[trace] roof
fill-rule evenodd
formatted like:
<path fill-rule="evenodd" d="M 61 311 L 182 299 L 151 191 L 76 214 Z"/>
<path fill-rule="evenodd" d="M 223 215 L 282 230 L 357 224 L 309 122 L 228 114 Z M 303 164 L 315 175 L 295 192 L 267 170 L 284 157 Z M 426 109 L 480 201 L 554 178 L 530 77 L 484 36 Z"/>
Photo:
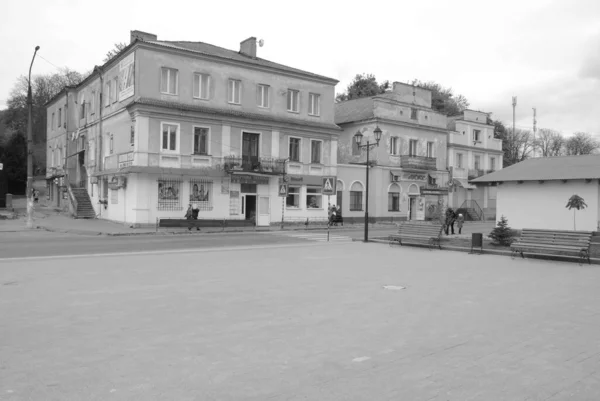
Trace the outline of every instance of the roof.
<path fill-rule="evenodd" d="M 374 117 L 374 102 L 373 97 L 367 97 L 341 102 L 335 104 L 335 123 L 339 124 L 365 120 L 369 119 Z"/>
<path fill-rule="evenodd" d="M 236 110 L 209 107 L 170 101 L 166 101 L 158 99 L 140 97 L 135 99 L 128 107 L 137 104 L 161 107 L 179 110 L 199 112 L 221 116 L 238 117 L 292 124 L 310 127 L 339 131 L 342 129 L 334 124 L 321 123 L 317 122 L 278 117 L 270 115 L 257 113 L 253 113 Z"/>
<path fill-rule="evenodd" d="M 499 182 L 508 181 L 566 180 L 585 179 L 600 179 L 600 155 L 582 155 L 580 156 L 572 156 L 532 158 L 475 179 L 469 182 L 476 183 Z"/>
<path fill-rule="evenodd" d="M 201 42 L 181 41 L 143 41 L 146 43 L 178 49 L 180 49 L 231 60 L 279 70 L 302 75 L 316 79 L 328 81 L 334 85 L 338 83 L 338 80 L 309 72 L 280 64 L 256 57 L 251 57 L 242 53 L 217 46 Z"/>

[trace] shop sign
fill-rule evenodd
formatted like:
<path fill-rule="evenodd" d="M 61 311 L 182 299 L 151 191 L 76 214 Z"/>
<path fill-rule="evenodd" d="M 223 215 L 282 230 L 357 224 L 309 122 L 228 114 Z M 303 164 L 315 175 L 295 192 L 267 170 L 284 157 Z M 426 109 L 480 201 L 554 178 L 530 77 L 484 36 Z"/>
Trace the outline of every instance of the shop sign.
<path fill-rule="evenodd" d="M 118 169 L 128 167 L 133 165 L 134 156 L 133 152 L 127 152 L 129 153 L 119 154 L 118 157 Z"/>
<path fill-rule="evenodd" d="M 423 174 L 419 174 L 409 173 L 410 174 L 405 174 L 403 175 L 403 179 L 409 181 L 424 181 L 427 179 L 427 175 Z"/>
<path fill-rule="evenodd" d="M 420 190 L 420 194 L 423 195 L 436 195 L 434 196 L 447 195 L 448 193 L 448 189 L 446 188 L 427 188 L 421 187 Z"/>
<path fill-rule="evenodd" d="M 323 176 L 296 175 L 287 175 L 284 179 L 280 179 L 280 182 L 286 182 L 292 185 L 306 185 L 322 187 L 323 183 Z"/>
<path fill-rule="evenodd" d="M 269 183 L 269 177 L 256 176 L 250 175 L 239 174 L 235 174 L 231 176 L 231 183 L 250 184 L 268 185 Z"/>

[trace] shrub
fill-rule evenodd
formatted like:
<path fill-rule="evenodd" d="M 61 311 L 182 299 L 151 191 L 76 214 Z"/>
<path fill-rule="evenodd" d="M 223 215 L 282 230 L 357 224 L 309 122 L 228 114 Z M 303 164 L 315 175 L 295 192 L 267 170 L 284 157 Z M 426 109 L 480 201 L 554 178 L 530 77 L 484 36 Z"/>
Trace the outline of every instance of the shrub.
<path fill-rule="evenodd" d="M 497 223 L 497 227 L 494 228 L 488 236 L 488 237 L 493 239 L 493 243 L 499 245 L 505 246 L 509 246 L 514 240 L 514 232 L 508 225 L 508 220 L 502 215 L 500 219 Z"/>

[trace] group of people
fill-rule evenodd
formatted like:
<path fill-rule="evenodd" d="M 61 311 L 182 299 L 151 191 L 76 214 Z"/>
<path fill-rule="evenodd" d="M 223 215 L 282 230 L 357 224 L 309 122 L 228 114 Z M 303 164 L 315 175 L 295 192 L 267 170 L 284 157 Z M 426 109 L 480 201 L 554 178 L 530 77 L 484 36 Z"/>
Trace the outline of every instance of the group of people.
<path fill-rule="evenodd" d="M 460 213 L 457 214 L 452 208 L 448 208 L 446 211 L 445 217 L 443 225 L 445 234 L 449 236 L 449 230 L 453 236 L 455 234 L 454 227 L 455 222 L 458 229 L 458 234 L 461 234 L 464 221 L 464 216 Z"/>
<path fill-rule="evenodd" d="M 340 222 L 343 227 L 343 220 L 341 212 L 341 207 L 336 207 L 336 205 L 329 205 L 328 210 L 328 219 L 329 225 L 333 226 L 337 226 Z"/>
<path fill-rule="evenodd" d="M 198 218 L 199 210 L 197 205 L 193 205 L 190 203 L 186 212 L 185 217 L 188 220 L 197 220 Z M 193 224 L 190 223 L 187 229 L 191 231 Z M 196 227 L 197 231 L 200 231 L 200 228 L 198 226 Z"/>

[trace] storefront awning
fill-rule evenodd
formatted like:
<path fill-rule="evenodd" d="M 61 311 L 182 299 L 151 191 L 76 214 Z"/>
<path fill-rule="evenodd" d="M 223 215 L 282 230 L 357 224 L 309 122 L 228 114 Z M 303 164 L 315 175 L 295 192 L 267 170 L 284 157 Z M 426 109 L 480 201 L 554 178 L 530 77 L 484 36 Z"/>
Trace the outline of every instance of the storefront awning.
<path fill-rule="evenodd" d="M 454 178 L 452 181 L 453 185 L 460 186 L 466 189 L 476 189 L 477 187 L 468 183 L 467 179 L 458 178 Z"/>

